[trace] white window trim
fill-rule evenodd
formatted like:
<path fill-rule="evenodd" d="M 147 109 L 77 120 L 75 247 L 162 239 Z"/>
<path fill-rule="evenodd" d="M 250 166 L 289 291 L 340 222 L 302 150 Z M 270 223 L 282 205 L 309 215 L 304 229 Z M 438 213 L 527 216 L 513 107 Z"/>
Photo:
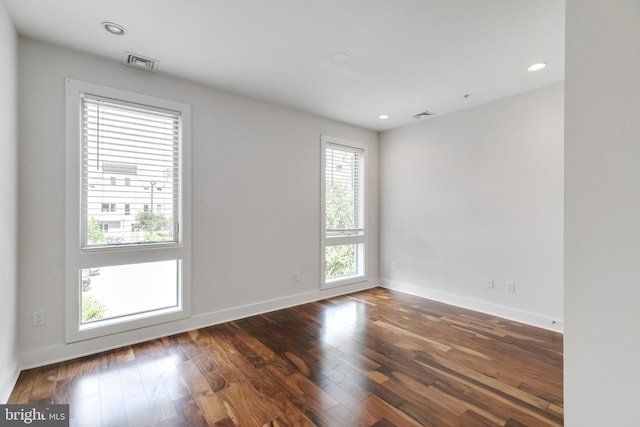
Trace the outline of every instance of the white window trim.
<path fill-rule="evenodd" d="M 368 218 L 369 206 L 369 183 L 368 146 L 364 144 L 348 140 L 325 135 L 321 135 L 321 186 L 320 190 L 321 196 L 320 204 L 321 208 L 321 222 L 320 226 L 321 256 L 321 265 L 320 289 L 324 290 L 352 284 L 366 282 L 368 279 L 366 267 L 366 259 L 368 251 L 368 238 L 369 222 Z M 333 236 L 327 237 L 326 232 L 326 206 L 325 202 L 326 194 L 326 148 L 328 144 L 331 145 L 340 145 L 350 148 L 355 148 L 363 151 L 364 165 L 364 187 L 365 195 L 364 230 L 363 234 L 355 235 Z M 360 244 L 364 246 L 361 251 L 358 260 L 358 270 L 362 273 L 360 274 L 326 280 L 325 275 L 325 250 L 326 246 L 341 245 L 344 244 Z"/>
<path fill-rule="evenodd" d="M 65 342 L 70 343 L 109 335 L 190 317 L 191 311 L 191 105 L 72 79 L 66 79 L 65 102 L 66 123 L 65 230 L 65 262 L 66 266 L 65 283 Z M 180 241 L 173 246 L 105 248 L 99 251 L 81 250 L 81 191 L 80 187 L 82 171 L 81 162 L 82 151 L 81 134 L 81 96 L 86 93 L 144 105 L 148 105 L 181 112 L 182 116 L 182 213 L 180 225 Z M 116 320 L 100 322 L 94 326 L 80 328 L 81 302 L 80 269 L 95 266 L 110 266 L 167 260 L 180 259 L 181 280 L 178 284 L 180 289 L 177 308 L 161 310 L 147 314 L 134 315 L 123 321 Z"/>

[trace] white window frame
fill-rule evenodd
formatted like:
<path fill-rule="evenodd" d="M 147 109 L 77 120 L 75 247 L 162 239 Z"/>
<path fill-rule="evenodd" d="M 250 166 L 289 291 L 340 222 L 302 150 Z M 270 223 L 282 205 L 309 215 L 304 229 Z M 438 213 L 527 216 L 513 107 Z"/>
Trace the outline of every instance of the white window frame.
<path fill-rule="evenodd" d="M 73 79 L 66 79 L 65 95 L 66 129 L 66 171 L 65 180 L 66 232 L 65 247 L 66 251 L 65 298 L 65 342 L 70 343 L 132 330 L 190 317 L 191 311 L 191 105 Z M 182 124 L 181 155 L 181 204 L 182 212 L 180 220 L 179 240 L 173 244 L 108 247 L 82 249 L 81 213 L 82 203 L 81 186 L 82 180 L 81 97 L 84 93 L 117 100 L 180 112 Z M 168 260 L 178 260 L 179 275 L 178 282 L 178 307 L 128 316 L 124 319 L 108 320 L 93 323 L 89 326 L 81 324 L 81 268 L 125 265 Z"/>
<path fill-rule="evenodd" d="M 320 288 L 324 290 L 347 285 L 364 282 L 368 280 L 366 269 L 366 257 L 368 245 L 368 199 L 369 186 L 368 183 L 368 146 L 364 144 L 348 140 L 325 135 L 321 135 L 321 246 L 321 284 Z M 364 175 L 363 179 L 364 187 L 364 227 L 362 233 L 355 235 L 328 236 L 326 230 L 326 152 L 327 146 L 343 146 L 348 149 L 352 149 L 361 150 L 364 163 Z M 358 274 L 330 279 L 326 279 L 325 274 L 325 261 L 326 247 L 337 245 L 350 245 L 353 244 L 358 245 L 356 249 L 358 251 L 357 262 Z"/>

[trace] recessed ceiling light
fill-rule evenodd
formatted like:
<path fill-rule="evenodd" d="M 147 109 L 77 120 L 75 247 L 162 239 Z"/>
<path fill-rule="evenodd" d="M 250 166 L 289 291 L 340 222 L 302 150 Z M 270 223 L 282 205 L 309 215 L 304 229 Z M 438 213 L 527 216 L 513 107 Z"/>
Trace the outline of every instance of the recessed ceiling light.
<path fill-rule="evenodd" d="M 547 66 L 547 62 L 541 62 L 532 65 L 528 67 L 528 71 L 538 71 L 543 69 Z"/>
<path fill-rule="evenodd" d="M 122 26 L 118 24 L 111 22 L 106 22 L 106 21 L 101 23 L 101 24 L 105 30 L 112 34 L 117 35 L 125 35 L 126 31 L 126 29 Z"/>
<path fill-rule="evenodd" d="M 388 119 L 390 116 L 386 114 L 382 114 L 378 116 L 379 119 L 384 120 Z"/>
<path fill-rule="evenodd" d="M 337 52 L 332 55 L 332 59 L 336 62 L 344 62 L 348 60 L 349 59 L 349 55 L 345 52 Z"/>

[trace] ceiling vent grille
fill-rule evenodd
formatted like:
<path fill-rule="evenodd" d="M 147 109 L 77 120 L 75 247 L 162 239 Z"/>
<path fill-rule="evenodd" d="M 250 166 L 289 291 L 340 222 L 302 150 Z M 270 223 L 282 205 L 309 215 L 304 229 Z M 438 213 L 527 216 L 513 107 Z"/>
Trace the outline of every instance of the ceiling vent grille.
<path fill-rule="evenodd" d="M 155 72 L 157 70 L 159 62 L 158 60 L 133 53 L 125 51 L 123 56 L 123 60 L 122 62 L 126 65 L 139 69 Z"/>
<path fill-rule="evenodd" d="M 419 120 L 425 118 L 431 117 L 436 115 L 437 114 L 429 111 L 425 111 L 411 116 L 415 119 Z"/>

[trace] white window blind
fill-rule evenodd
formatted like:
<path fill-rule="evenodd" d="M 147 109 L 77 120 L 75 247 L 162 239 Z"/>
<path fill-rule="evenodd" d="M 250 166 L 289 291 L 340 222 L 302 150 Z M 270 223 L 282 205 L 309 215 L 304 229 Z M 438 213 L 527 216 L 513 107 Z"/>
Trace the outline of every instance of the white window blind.
<path fill-rule="evenodd" d="M 180 163 L 181 113 L 92 95 L 84 94 L 81 100 L 82 122 L 82 187 L 81 216 L 82 248 L 110 245 L 157 244 L 173 244 L 179 241 L 180 200 L 181 178 Z M 163 206 L 161 213 L 153 208 L 157 206 Z"/>
<path fill-rule="evenodd" d="M 364 194 L 364 150 L 357 148 L 331 144 L 327 144 L 325 151 L 325 216 L 327 236 L 350 235 L 362 235 L 364 231 L 365 205 Z"/>

